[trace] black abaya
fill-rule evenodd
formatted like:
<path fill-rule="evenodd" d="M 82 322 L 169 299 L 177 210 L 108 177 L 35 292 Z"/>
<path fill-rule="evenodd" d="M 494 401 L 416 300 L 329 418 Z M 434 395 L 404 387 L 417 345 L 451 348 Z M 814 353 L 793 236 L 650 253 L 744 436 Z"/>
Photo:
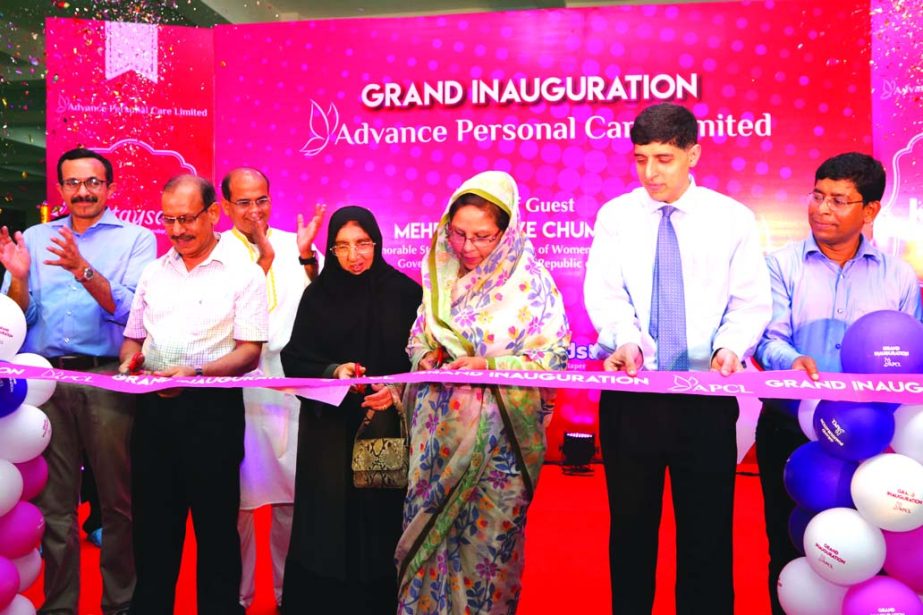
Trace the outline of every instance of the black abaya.
<path fill-rule="evenodd" d="M 395 613 L 397 584 L 393 553 L 401 532 L 403 489 L 355 489 L 352 484 L 351 455 L 354 435 L 366 411 L 360 405 L 364 396 L 350 392 L 339 407 L 303 399 L 300 416 L 293 529 L 284 578 L 283 605 L 285 613 Z M 372 268 L 357 276 L 342 269 L 332 254 L 320 276 L 304 291 L 289 342 L 281 354 L 285 375 L 292 377 L 331 377 L 336 365 L 355 361 L 366 367 L 368 376 L 406 372 L 411 368 L 404 348 L 422 296 L 421 286 L 383 261 L 380 229 L 371 213 L 360 207 L 345 207 L 334 213 L 328 226 L 328 253 L 340 228 L 351 220 L 357 222 L 376 243 Z M 399 435 L 399 416 L 393 408 L 376 414 L 363 438 Z"/>

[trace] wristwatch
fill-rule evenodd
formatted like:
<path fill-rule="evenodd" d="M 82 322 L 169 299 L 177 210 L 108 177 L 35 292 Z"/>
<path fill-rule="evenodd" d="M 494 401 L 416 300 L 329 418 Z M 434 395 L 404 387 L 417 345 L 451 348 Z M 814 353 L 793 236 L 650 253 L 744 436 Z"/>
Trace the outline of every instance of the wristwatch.
<path fill-rule="evenodd" d="M 200 377 L 204 375 L 203 368 L 201 367 L 196 367 L 195 370 L 195 375 L 196 377 Z"/>
<path fill-rule="evenodd" d="M 318 263 L 314 249 L 310 252 L 311 256 L 307 258 L 303 258 L 299 256 L 299 263 L 302 265 L 317 265 Z"/>
<path fill-rule="evenodd" d="M 90 267 L 85 267 L 82 272 L 82 276 L 75 276 L 75 279 L 79 282 L 84 283 L 88 282 L 93 279 L 95 275 L 95 271 Z"/>

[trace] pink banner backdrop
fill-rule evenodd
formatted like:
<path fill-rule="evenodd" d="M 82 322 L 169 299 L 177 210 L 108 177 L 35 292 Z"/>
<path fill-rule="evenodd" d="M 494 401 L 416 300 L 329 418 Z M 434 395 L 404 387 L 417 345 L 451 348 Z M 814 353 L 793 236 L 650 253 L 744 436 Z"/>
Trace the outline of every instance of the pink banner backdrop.
<path fill-rule="evenodd" d="M 637 186 L 628 134 L 629 123 L 644 106 L 662 99 L 681 100 L 701 119 L 704 153 L 696 174 L 698 182 L 734 196 L 756 210 L 767 250 L 804 235 L 807 229 L 803 197 L 813 186 L 813 171 L 823 158 L 846 150 L 870 151 L 869 24 L 867 1 L 771 2 L 548 10 L 392 19 L 361 19 L 216 27 L 216 171 L 220 174 L 237 165 L 258 165 L 271 177 L 275 224 L 292 229 L 296 212 L 310 212 L 315 202 L 364 205 L 376 213 L 385 235 L 385 253 L 390 262 L 419 280 L 419 264 L 450 194 L 467 177 L 491 167 L 509 172 L 519 181 L 526 228 L 563 293 L 574 331 L 571 370 L 597 367 L 585 360 L 595 334 L 582 305 L 584 264 L 597 211 L 604 202 Z M 592 390 L 563 390 L 550 434 L 549 456 L 557 458 L 563 430 L 595 431 L 597 392 Z"/>
<path fill-rule="evenodd" d="M 871 13 L 873 58 L 872 83 L 874 129 L 874 152 L 885 164 L 889 179 L 881 213 L 875 225 L 874 235 L 878 245 L 912 263 L 919 276 L 923 277 L 923 162 L 923 3 L 903 0 L 873 0 Z"/>
<path fill-rule="evenodd" d="M 48 204 L 56 208 L 63 204 L 57 190 L 56 160 L 62 152 L 81 145 L 105 154 L 114 163 L 116 188 L 108 203 L 119 218 L 149 227 L 156 233 L 161 253 L 170 246 L 160 223 L 160 191 L 165 180 L 178 173 L 187 172 L 209 177 L 213 174 L 213 136 L 214 64 L 212 31 L 204 29 L 69 19 L 47 19 L 46 24 L 47 56 L 47 148 Z"/>
<path fill-rule="evenodd" d="M 217 179 L 235 165 L 258 165 L 272 178 L 273 225 L 293 230 L 297 212 L 309 213 L 316 202 L 363 205 L 376 212 L 384 232 L 386 259 L 419 280 L 419 264 L 450 193 L 468 176 L 491 167 L 508 171 L 520 182 L 525 227 L 563 292 L 574 330 L 571 371 L 598 369 L 586 356 L 595 335 L 582 306 L 584 264 L 597 211 L 605 201 L 637 186 L 628 134 L 631 119 L 648 103 L 678 99 L 699 117 L 704 153 L 695 175 L 699 183 L 739 198 L 757 213 L 765 249 L 771 250 L 808 233 L 803 196 L 812 186 L 814 169 L 825 157 L 848 150 L 872 151 L 873 100 L 877 127 L 890 121 L 889 130 L 875 132 L 876 153 L 892 161 L 891 222 L 877 237 L 923 270 L 906 220 L 917 221 L 919 170 L 913 163 L 919 117 L 919 54 L 904 35 L 909 4 L 876 0 L 870 17 L 868 0 L 781 1 L 560 9 L 462 15 L 218 26 L 212 30 L 71 20 L 48 20 L 48 114 L 49 204 L 58 204 L 54 163 L 60 152 L 79 144 L 110 153 L 117 164 L 118 192 L 111 201 L 118 214 L 158 230 L 159 188 L 167 177 L 184 169 Z M 563 430 L 595 430 L 597 391 L 564 389 L 550 436 L 550 457 L 555 458 Z"/>

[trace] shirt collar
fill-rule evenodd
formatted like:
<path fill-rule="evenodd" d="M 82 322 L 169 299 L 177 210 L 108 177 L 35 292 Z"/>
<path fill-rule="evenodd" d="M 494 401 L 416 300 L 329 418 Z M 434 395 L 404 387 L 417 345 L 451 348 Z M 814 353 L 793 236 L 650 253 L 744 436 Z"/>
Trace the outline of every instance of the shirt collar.
<path fill-rule="evenodd" d="M 689 174 L 689 185 L 680 197 L 672 203 L 667 203 L 652 199 L 645 189 L 644 194 L 646 198 L 645 203 L 651 213 L 655 213 L 663 207 L 668 205 L 680 211 L 687 212 L 694 206 L 695 200 L 696 184 L 693 176 Z"/>
<path fill-rule="evenodd" d="M 220 233 L 213 233 L 218 241 L 208 256 L 194 268 L 204 267 L 214 261 L 225 265 L 231 257 L 228 251 L 228 241 L 221 241 L 222 237 Z M 185 265 L 180 254 L 176 251 L 175 247 L 171 247 L 165 256 L 170 264 L 177 268 L 181 267 L 185 271 Z"/>
<path fill-rule="evenodd" d="M 873 246 L 871 241 L 867 240 L 864 235 L 860 235 L 860 243 L 855 256 L 850 259 L 850 261 L 862 258 L 871 258 L 879 262 L 882 260 L 881 253 Z M 821 251 L 812 233 L 804 242 L 804 251 L 803 256 L 805 259 L 812 254 L 818 254 L 826 259 L 826 257 Z"/>
<path fill-rule="evenodd" d="M 125 222 L 117 217 L 107 206 L 103 212 L 102 217 L 87 229 L 87 231 L 97 226 L 112 226 L 125 227 Z M 49 226 L 60 227 L 66 226 L 73 231 L 72 216 L 70 215 L 49 222 Z"/>
<path fill-rule="evenodd" d="M 256 244 L 250 241 L 236 226 L 232 226 L 231 230 L 231 234 L 237 239 L 244 243 L 244 244 L 256 249 Z M 273 228 L 268 226 L 266 233 L 267 238 L 271 239 L 273 234 Z"/>

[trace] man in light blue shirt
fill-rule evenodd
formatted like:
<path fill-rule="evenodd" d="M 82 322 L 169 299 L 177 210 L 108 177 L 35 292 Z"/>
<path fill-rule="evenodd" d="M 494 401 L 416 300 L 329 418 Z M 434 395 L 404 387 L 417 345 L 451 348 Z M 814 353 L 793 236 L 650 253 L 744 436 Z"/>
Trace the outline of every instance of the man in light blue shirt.
<path fill-rule="evenodd" d="M 0 231 L 0 261 L 7 270 L 1 290 L 17 302 L 25 313 L 28 329 L 22 351 L 44 355 L 55 368 L 115 373 L 124 330 L 140 272 L 156 256 L 156 243 L 152 231 L 121 221 L 105 206 L 114 189 L 112 164 L 92 150 L 74 149 L 63 154 L 57 164 L 59 193 L 71 211 L 67 217 L 11 234 L 5 226 Z M 127 612 L 136 580 L 131 535 L 130 467 L 128 449 L 134 413 L 134 397 L 84 386 L 59 384 L 53 396 L 42 408 L 52 424 L 52 438 L 45 455 L 49 469 L 49 482 L 36 501 L 45 516 L 46 528 L 42 543 L 45 562 L 45 601 L 39 613 L 77 613 L 79 594 L 80 549 L 77 518 L 82 456 L 85 451 L 97 481 L 104 533 L 100 562 L 103 583 L 102 610 L 105 614 Z"/>
<path fill-rule="evenodd" d="M 920 319 L 923 315 L 919 284 L 913 269 L 905 262 L 880 252 L 862 234 L 863 227 L 873 223 L 878 212 L 885 185 L 885 172 L 880 162 L 861 153 L 845 153 L 826 160 L 816 171 L 814 189 L 807 197 L 808 217 L 812 233 L 807 239 L 790 244 L 768 257 L 773 297 L 772 319 L 757 347 L 756 358 L 766 370 L 802 369 L 817 381 L 819 372 L 841 372 L 840 349 L 846 329 L 856 320 L 867 313 L 880 310 L 900 310 Z M 784 489 L 783 472 L 787 459 L 796 448 L 807 441 L 800 429 L 795 410 L 796 402 L 784 400 L 765 400 L 756 430 L 756 445 L 770 550 L 769 585 L 773 614 L 783 614 L 776 591 L 779 573 L 786 564 L 799 556 L 788 536 L 788 519 L 795 505 Z"/>

